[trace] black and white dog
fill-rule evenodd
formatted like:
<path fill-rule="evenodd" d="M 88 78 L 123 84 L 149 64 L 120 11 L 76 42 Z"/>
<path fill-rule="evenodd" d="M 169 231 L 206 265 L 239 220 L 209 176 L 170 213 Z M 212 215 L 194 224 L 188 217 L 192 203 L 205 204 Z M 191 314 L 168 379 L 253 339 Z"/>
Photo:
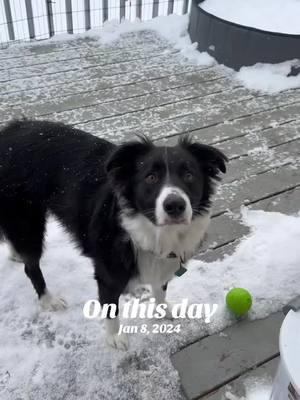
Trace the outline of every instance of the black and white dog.
<path fill-rule="evenodd" d="M 72 127 L 46 121 L 21 120 L 12 122 L 0 132 L 0 228 L 4 237 L 10 244 L 14 253 L 25 265 L 25 273 L 30 279 L 44 308 L 55 310 L 67 306 L 63 299 L 53 297 L 47 289 L 40 267 L 47 213 L 53 213 L 73 236 L 84 254 L 92 259 L 95 269 L 95 278 L 98 284 L 100 303 L 118 304 L 119 296 L 136 283 L 152 284 L 154 298 L 159 303 L 164 303 L 167 284 L 179 267 L 181 259 L 187 260 L 195 254 L 209 225 L 211 200 L 220 171 L 225 173 L 226 155 L 211 146 L 194 143 L 185 137 L 174 147 L 156 146 L 145 137 L 119 146 Z M 107 319 L 107 340 L 110 345 L 117 348 L 126 349 L 128 344 L 125 334 L 118 335 L 119 319 Z"/>

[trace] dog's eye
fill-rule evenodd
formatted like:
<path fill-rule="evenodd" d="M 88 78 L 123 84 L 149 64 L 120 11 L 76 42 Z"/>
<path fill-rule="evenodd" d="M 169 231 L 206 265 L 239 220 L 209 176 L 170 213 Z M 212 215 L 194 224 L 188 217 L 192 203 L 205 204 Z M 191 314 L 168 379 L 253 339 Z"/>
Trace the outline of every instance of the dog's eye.
<path fill-rule="evenodd" d="M 184 180 L 187 182 L 192 182 L 194 179 L 194 175 L 192 173 L 188 172 L 186 172 L 184 176 Z"/>
<path fill-rule="evenodd" d="M 158 182 L 158 176 L 156 174 L 150 173 L 152 174 L 148 174 L 145 179 L 146 183 L 150 184 L 154 184 Z"/>

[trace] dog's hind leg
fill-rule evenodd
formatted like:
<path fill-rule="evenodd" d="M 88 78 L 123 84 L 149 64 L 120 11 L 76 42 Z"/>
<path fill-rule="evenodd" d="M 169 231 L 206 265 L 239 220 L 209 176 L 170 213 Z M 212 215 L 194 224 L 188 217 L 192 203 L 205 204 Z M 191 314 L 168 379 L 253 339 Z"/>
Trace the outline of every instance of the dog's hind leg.
<path fill-rule="evenodd" d="M 38 258 L 26 255 L 23 255 L 25 266 L 25 272 L 27 276 L 30 280 L 36 291 L 38 295 L 41 307 L 43 310 L 56 311 L 64 309 L 67 307 L 67 302 L 63 298 L 54 296 L 48 291 L 42 272 L 40 268 L 40 263 Z"/>
<path fill-rule="evenodd" d="M 121 350 L 127 350 L 129 345 L 127 333 L 120 332 L 119 307 L 119 298 L 122 292 L 122 291 L 116 288 L 112 287 L 107 287 L 101 279 L 95 276 L 98 286 L 100 303 L 102 307 L 109 304 L 110 305 L 115 306 L 116 311 L 116 315 L 113 317 L 109 315 L 106 319 L 106 340 L 108 345 L 114 348 Z"/>
<path fill-rule="evenodd" d="M 25 266 L 25 273 L 30 280 L 39 298 L 40 302 L 42 308 L 54 311 L 66 308 L 67 304 L 62 298 L 54 298 L 47 289 L 46 285 L 40 266 L 40 259 L 42 255 L 46 220 L 46 215 L 45 211 L 36 207 L 25 207 L 20 206 L 16 209 L 18 210 L 18 215 L 7 219 L 2 225 L 6 237 L 11 244 L 13 248 L 20 257 Z"/>
<path fill-rule="evenodd" d="M 5 238 L 4 234 L 0 228 L 0 242 L 2 241 L 7 242 L 7 244 L 9 248 L 9 259 L 12 261 L 20 263 L 23 263 L 23 261 L 22 259 L 15 249 L 11 242 L 10 242 Z"/>
<path fill-rule="evenodd" d="M 11 261 L 19 263 L 23 263 L 23 261 L 21 257 L 17 252 L 12 244 L 13 243 L 8 242 L 9 250 L 10 251 L 9 258 Z"/>

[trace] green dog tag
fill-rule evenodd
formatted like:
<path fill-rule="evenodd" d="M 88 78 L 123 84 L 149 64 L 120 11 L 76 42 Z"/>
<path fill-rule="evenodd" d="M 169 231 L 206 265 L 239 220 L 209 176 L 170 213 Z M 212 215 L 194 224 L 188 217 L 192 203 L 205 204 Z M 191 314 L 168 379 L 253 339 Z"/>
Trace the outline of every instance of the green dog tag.
<path fill-rule="evenodd" d="M 182 276 L 187 270 L 184 266 L 183 268 L 184 258 L 182 257 L 180 257 L 180 265 L 179 269 L 175 272 L 175 275 L 178 277 Z M 172 252 L 168 255 L 167 259 L 168 258 L 177 258 L 176 254 Z"/>
<path fill-rule="evenodd" d="M 175 275 L 178 277 L 182 276 L 187 270 L 182 264 L 180 264 L 180 268 L 175 272 Z"/>

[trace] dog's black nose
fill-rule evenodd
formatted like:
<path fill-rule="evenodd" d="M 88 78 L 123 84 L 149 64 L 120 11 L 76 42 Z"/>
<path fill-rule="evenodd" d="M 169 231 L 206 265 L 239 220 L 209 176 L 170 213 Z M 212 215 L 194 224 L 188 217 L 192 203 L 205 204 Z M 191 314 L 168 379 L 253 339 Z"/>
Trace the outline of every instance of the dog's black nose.
<path fill-rule="evenodd" d="M 164 201 L 163 206 L 165 211 L 169 216 L 174 217 L 178 217 L 182 215 L 186 208 L 186 204 L 185 200 L 181 197 L 177 195 L 173 194 L 169 194 Z"/>

